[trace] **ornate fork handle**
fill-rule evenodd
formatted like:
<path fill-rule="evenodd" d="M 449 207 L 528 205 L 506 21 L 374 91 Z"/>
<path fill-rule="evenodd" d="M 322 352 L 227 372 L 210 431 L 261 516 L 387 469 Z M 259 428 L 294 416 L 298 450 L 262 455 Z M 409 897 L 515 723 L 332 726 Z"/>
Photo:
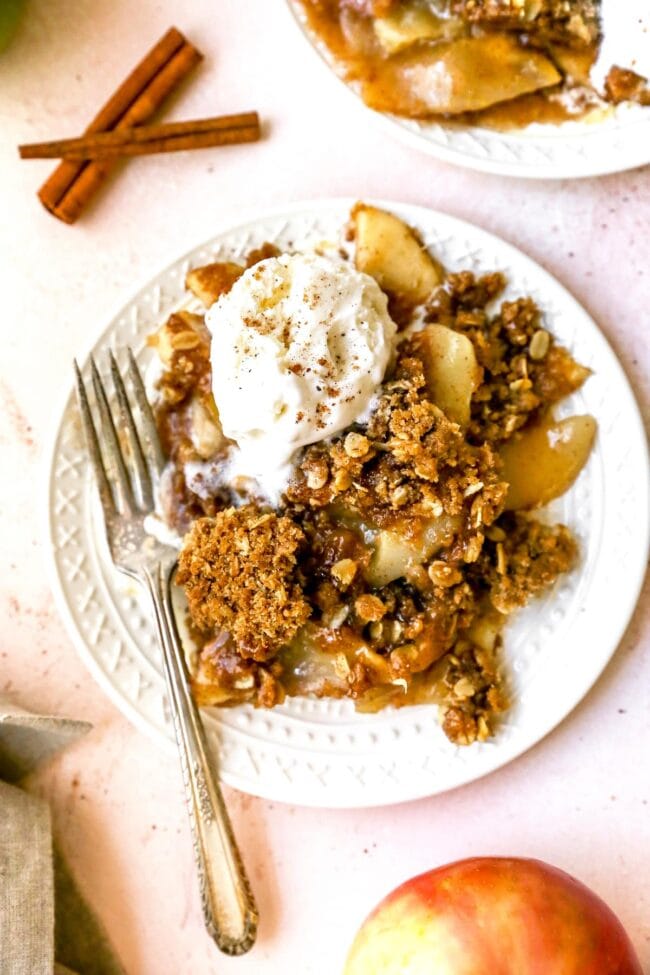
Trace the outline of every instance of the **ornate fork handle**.
<path fill-rule="evenodd" d="M 173 568 L 161 565 L 143 571 L 142 580 L 151 597 L 157 630 L 161 645 L 168 691 L 171 699 L 176 739 L 180 755 L 190 819 L 204 915 L 206 926 L 222 951 L 230 955 L 240 955 L 249 950 L 255 939 L 258 920 L 258 913 L 232 829 L 217 777 L 211 766 L 203 726 L 188 686 L 182 649 L 175 622 L 171 603 L 170 584 Z"/>

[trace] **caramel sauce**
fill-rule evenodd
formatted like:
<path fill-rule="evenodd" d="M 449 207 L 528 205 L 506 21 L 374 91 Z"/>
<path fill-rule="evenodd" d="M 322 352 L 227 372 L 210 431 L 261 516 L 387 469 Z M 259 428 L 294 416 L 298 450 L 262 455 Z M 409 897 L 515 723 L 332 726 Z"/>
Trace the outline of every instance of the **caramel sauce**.
<path fill-rule="evenodd" d="M 533 123 L 555 124 L 578 119 L 587 113 L 571 113 L 557 100 L 550 100 L 546 94 L 537 92 L 524 95 L 510 101 L 498 103 L 480 112 L 468 114 L 451 119 L 445 119 L 446 125 L 473 126 L 480 126 L 500 131 L 506 131 L 525 127 Z"/>
<path fill-rule="evenodd" d="M 315 3 L 310 0 L 299 0 L 309 29 L 323 42 L 331 56 L 338 72 L 348 84 L 373 78 L 379 81 L 385 73 L 388 57 L 382 50 L 374 35 L 371 18 L 361 16 L 348 9 L 340 9 L 337 2 Z M 566 90 L 563 84 L 550 89 L 523 95 L 514 99 L 498 103 L 480 111 L 458 115 L 429 115 L 425 120 L 458 127 L 477 126 L 500 131 L 519 129 L 535 123 L 556 125 L 585 118 L 595 106 L 586 99 L 584 106 L 569 108 L 555 96 Z M 588 83 L 589 70 L 596 56 L 596 46 L 591 46 L 578 53 L 552 44 L 547 52 L 567 81 L 573 80 L 581 84 Z M 350 37 L 354 38 L 356 49 L 351 45 Z"/>

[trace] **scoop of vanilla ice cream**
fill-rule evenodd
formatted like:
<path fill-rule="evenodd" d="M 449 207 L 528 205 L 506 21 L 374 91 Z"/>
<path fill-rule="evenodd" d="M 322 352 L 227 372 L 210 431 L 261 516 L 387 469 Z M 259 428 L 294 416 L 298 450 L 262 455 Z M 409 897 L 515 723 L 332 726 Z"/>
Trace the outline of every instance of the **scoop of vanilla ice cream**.
<path fill-rule="evenodd" d="M 650 8 L 647 0 L 600 0 L 600 27 L 602 38 L 597 58 L 591 70 L 590 79 L 598 91 L 602 92 L 607 75 L 613 66 L 631 70 L 645 78 L 650 78 Z"/>
<path fill-rule="evenodd" d="M 394 347 L 396 327 L 387 310 L 387 298 L 373 279 L 341 260 L 310 254 L 296 254 L 267 259 L 248 269 L 206 313 L 206 322 L 213 336 L 211 353 L 213 392 L 225 435 L 238 444 L 231 458 L 230 479 L 239 476 L 254 478 L 266 497 L 277 500 L 291 473 L 291 457 L 298 448 L 328 438 L 364 416 L 382 380 Z"/>

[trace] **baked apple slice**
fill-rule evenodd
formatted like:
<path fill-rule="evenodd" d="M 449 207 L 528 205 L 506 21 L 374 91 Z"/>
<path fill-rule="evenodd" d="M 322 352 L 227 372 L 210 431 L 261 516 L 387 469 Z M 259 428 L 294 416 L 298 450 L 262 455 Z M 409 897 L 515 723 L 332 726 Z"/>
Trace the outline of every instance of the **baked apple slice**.
<path fill-rule="evenodd" d="M 396 579 L 405 576 L 409 569 L 421 564 L 430 558 L 443 547 L 451 542 L 461 523 L 461 517 L 444 514 L 427 522 L 416 538 L 410 538 L 400 532 L 388 530 L 379 531 L 375 540 L 373 555 L 366 573 L 367 580 L 373 587 L 382 587 Z"/>
<path fill-rule="evenodd" d="M 345 695 L 348 689 L 347 679 L 358 650 L 364 646 L 364 641 L 346 627 L 328 633 L 327 628 L 320 628 L 309 621 L 298 632 L 291 642 L 279 652 L 278 658 L 282 666 L 283 685 L 289 695 L 308 695 L 336 697 Z"/>
<path fill-rule="evenodd" d="M 555 422 L 551 420 L 526 428 L 502 445 L 499 452 L 503 462 L 502 476 L 509 486 L 506 502 L 506 510 L 526 509 L 540 506 L 565 493 L 577 478 L 589 457 L 596 434 L 597 426 L 595 419 L 588 415 L 580 415 Z"/>
<path fill-rule="evenodd" d="M 452 18 L 443 18 L 436 16 L 428 6 L 416 2 L 399 5 L 384 16 L 374 18 L 374 30 L 383 50 L 388 54 L 394 54 L 420 41 L 448 40 L 463 29 L 461 22 Z"/>
<path fill-rule="evenodd" d="M 417 305 L 425 301 L 442 280 L 443 274 L 439 264 L 434 260 L 410 227 L 396 216 L 380 209 L 363 204 L 356 204 L 351 214 L 356 240 L 356 255 L 355 260 L 357 269 L 372 276 L 383 290 L 409 304 Z"/>
<path fill-rule="evenodd" d="M 470 418 L 471 399 L 482 378 L 482 369 L 478 364 L 472 343 L 466 336 L 440 324 L 426 326 L 412 341 L 422 361 L 428 389 L 432 402 L 439 406 L 448 418 L 464 428 L 468 425 Z"/>
<path fill-rule="evenodd" d="M 582 49 L 576 49 L 566 46 L 552 45 L 550 51 L 552 58 L 562 73 L 574 83 L 588 85 L 590 84 L 590 73 L 594 60 L 594 54 L 592 48 Z"/>
<path fill-rule="evenodd" d="M 189 424 L 190 436 L 194 449 L 201 459 L 210 459 L 224 446 L 225 440 L 216 405 L 213 396 L 206 397 L 194 394 L 190 400 L 189 409 Z"/>
<path fill-rule="evenodd" d="M 377 110 L 415 118 L 480 111 L 492 105 L 557 84 L 563 79 L 553 62 L 538 50 L 521 46 L 515 37 L 505 34 L 487 34 L 476 37 L 463 37 L 449 43 L 413 46 L 389 58 L 362 85 L 363 100 L 371 107 Z"/>

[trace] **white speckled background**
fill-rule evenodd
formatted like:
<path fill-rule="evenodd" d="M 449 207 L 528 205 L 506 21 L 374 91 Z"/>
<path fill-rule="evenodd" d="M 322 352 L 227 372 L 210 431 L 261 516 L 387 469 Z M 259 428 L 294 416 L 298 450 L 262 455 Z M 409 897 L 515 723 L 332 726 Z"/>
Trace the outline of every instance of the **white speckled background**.
<path fill-rule="evenodd" d="M 31 0 L 22 30 L 0 61 L 0 283 L 2 296 L 0 379 L 0 611 L 5 621 L 0 638 L 0 690 L 25 707 L 67 713 L 96 723 L 91 735 L 39 776 L 38 787 L 51 798 L 62 843 L 89 898 L 105 922 L 130 975 L 249 973 L 324 975 L 338 972 L 354 929 L 379 896 L 405 877 L 453 858 L 480 853 L 524 854 L 548 859 L 589 883 L 620 913 L 646 966 L 650 965 L 650 773 L 646 754 L 650 723 L 650 601 L 647 591 L 616 657 L 592 693 L 563 725 L 532 752 L 489 778 L 442 797 L 384 810 L 327 813 L 281 806 L 230 792 L 230 803 L 263 913 L 259 942 L 250 957 L 221 959 L 202 929 L 184 807 L 175 761 L 132 729 L 107 701 L 79 662 L 52 607 L 42 552 L 43 452 L 71 362 L 113 310 L 169 260 L 213 234 L 213 224 L 269 204 L 324 195 L 371 195 L 438 207 L 475 222 L 513 242 L 547 267 L 587 306 L 617 350 L 648 417 L 650 342 L 650 169 L 581 183 L 533 183 L 485 176 L 447 167 L 389 140 L 330 77 L 300 37 L 281 0 L 197 0 L 183 10 L 168 0 Z M 124 169 L 78 225 L 67 228 L 44 212 L 34 194 L 52 164 L 17 161 L 16 143 L 76 134 L 146 49 L 174 22 L 205 52 L 206 60 L 175 101 L 166 117 L 192 117 L 256 108 L 269 123 L 269 137 L 258 145 L 137 160 Z"/>

